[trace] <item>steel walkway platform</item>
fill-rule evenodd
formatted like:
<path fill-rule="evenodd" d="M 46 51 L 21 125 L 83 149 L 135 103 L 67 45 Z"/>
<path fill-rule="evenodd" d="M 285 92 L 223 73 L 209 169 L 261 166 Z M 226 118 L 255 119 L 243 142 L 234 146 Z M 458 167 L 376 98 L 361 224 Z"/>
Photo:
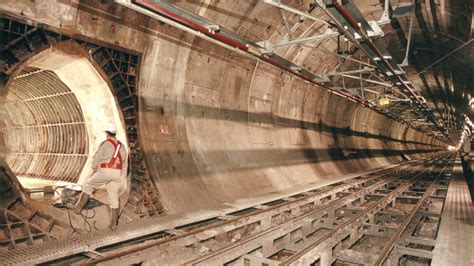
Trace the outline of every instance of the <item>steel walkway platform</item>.
<path fill-rule="evenodd" d="M 440 228 L 436 242 L 436 246 L 433 252 L 433 258 L 431 264 L 435 266 L 454 265 L 474 265 L 474 206 L 471 200 L 467 183 L 462 175 L 456 174 L 451 181 L 448 189 L 447 196 L 442 216 Z"/>

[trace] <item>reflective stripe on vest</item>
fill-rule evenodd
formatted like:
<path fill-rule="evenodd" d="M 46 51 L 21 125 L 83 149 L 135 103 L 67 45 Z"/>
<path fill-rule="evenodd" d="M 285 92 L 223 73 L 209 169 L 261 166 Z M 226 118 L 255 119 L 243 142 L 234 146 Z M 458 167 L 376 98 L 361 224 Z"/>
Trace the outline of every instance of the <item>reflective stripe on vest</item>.
<path fill-rule="evenodd" d="M 107 140 L 102 143 L 102 144 L 106 143 L 108 141 L 112 143 L 114 147 L 114 151 L 113 155 L 108 163 L 102 163 L 101 162 L 100 167 L 103 168 L 122 169 L 122 157 L 120 151 L 121 146 L 122 148 L 122 143 L 119 141 L 116 143 L 110 139 Z"/>

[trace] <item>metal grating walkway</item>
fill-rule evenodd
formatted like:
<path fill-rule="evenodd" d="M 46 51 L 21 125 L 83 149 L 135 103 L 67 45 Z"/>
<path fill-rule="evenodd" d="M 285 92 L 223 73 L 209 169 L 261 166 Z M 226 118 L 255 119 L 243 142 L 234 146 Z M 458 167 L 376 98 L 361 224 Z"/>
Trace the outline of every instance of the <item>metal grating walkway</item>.
<path fill-rule="evenodd" d="M 42 263 L 58 258 L 69 256 L 88 251 L 114 243 L 122 242 L 130 239 L 144 235 L 146 230 L 147 233 L 161 231 L 165 225 L 162 221 L 158 222 L 158 219 L 152 219 L 137 223 L 123 226 L 114 232 L 108 230 L 91 233 L 49 242 L 28 248 L 12 250 L 0 255 L 0 265 L 28 265 Z"/>
<path fill-rule="evenodd" d="M 0 265 L 30 265 L 43 263 L 62 258 L 86 252 L 93 251 L 98 248 L 104 247 L 160 232 L 178 226 L 190 223 L 197 220 L 203 220 L 221 215 L 220 211 L 213 211 L 199 212 L 184 214 L 169 215 L 165 217 L 160 217 L 139 221 L 135 223 L 119 226 L 117 230 L 113 232 L 109 230 L 96 231 L 62 239 L 52 241 L 30 247 L 16 249 L 0 254 Z"/>
<path fill-rule="evenodd" d="M 474 245 L 474 206 L 471 200 L 468 187 L 466 181 L 462 175 L 454 174 L 449 186 L 446 200 L 442 216 L 440 228 L 435 248 L 433 252 L 433 257 L 431 265 L 439 266 L 443 265 L 474 265 L 474 253 L 472 249 Z"/>

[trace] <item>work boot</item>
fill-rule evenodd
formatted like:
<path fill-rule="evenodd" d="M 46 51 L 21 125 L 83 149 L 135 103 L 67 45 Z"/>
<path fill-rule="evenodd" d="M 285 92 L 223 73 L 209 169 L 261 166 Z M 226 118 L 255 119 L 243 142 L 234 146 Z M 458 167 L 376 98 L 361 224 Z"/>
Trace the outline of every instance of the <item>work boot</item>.
<path fill-rule="evenodd" d="M 115 231 L 117 229 L 119 213 L 119 209 L 117 208 L 111 208 L 111 215 L 110 222 L 110 226 L 109 226 L 112 231 Z"/>
<path fill-rule="evenodd" d="M 88 202 L 90 198 L 90 196 L 89 195 L 85 193 L 81 193 L 80 198 L 76 204 L 71 206 L 69 206 L 67 207 L 75 213 L 78 214 L 80 214 L 82 210 L 86 205 Z"/>

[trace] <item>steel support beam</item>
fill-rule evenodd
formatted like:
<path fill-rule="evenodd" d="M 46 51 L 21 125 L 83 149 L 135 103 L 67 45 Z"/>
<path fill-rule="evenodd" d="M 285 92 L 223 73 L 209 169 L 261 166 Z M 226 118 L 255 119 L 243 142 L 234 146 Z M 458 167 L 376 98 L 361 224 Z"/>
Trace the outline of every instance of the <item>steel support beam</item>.
<path fill-rule="evenodd" d="M 320 23 L 324 24 L 328 26 L 330 25 L 329 22 L 326 21 L 316 17 L 310 14 L 294 8 L 287 5 L 281 3 L 281 0 L 263 0 L 263 3 L 271 5 L 279 8 L 289 12 L 297 14 L 301 16 Z"/>
<path fill-rule="evenodd" d="M 391 84 L 385 83 L 374 80 L 364 78 L 358 77 L 360 76 L 356 76 L 345 74 L 339 74 L 344 77 L 345 77 L 359 80 L 383 86 L 386 87 L 391 88 L 394 86 Z"/>
<path fill-rule="evenodd" d="M 312 41 L 321 40 L 329 38 L 336 37 L 340 35 L 339 33 L 332 30 L 327 30 L 325 34 L 314 36 L 298 39 L 287 41 L 281 42 L 277 44 L 271 45 L 272 48 L 277 48 L 289 45 L 298 44 L 299 44 Z"/>
<path fill-rule="evenodd" d="M 373 63 L 378 66 L 379 71 L 385 75 L 388 79 L 392 81 L 395 86 L 399 88 L 401 92 L 411 99 L 412 104 L 414 108 L 420 116 L 425 117 L 432 123 L 433 127 L 440 131 L 445 137 L 447 141 L 453 142 L 445 132 L 444 128 L 439 123 L 425 102 L 420 101 L 421 95 L 417 94 L 411 87 L 406 84 L 408 80 L 406 76 L 388 61 L 392 58 L 381 43 L 376 40 L 372 40 L 368 33 L 371 28 L 369 24 L 358 10 L 354 3 L 350 1 L 341 3 L 337 0 L 328 1 L 316 0 L 316 2 L 326 13 L 346 36 L 365 53 L 371 58 Z"/>
<path fill-rule="evenodd" d="M 413 23 L 415 15 L 416 14 L 412 14 L 410 20 L 409 28 L 408 37 L 406 48 L 405 56 L 401 64 L 398 65 L 401 67 L 405 67 L 409 65 L 408 59 L 409 55 L 410 48 L 411 42 L 412 33 Z"/>
<path fill-rule="evenodd" d="M 370 68 L 364 67 L 364 68 L 357 70 L 346 71 L 340 72 L 331 72 L 327 73 L 327 76 L 331 77 L 332 76 L 342 75 L 347 74 L 353 74 L 362 73 L 360 74 L 366 73 L 370 73 L 374 71 L 376 69 L 372 69 Z"/>

